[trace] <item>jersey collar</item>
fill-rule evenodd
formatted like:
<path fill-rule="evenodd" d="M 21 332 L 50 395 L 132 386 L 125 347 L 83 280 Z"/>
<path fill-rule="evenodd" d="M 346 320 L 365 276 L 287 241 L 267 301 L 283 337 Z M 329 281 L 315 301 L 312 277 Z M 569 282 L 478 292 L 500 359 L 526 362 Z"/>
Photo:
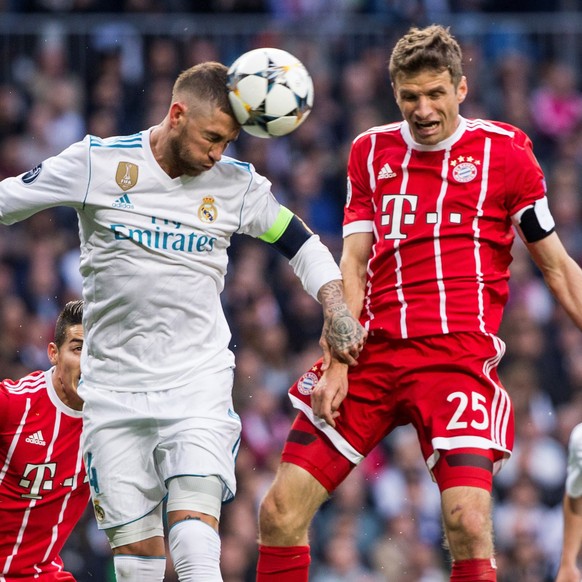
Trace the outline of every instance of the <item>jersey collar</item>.
<path fill-rule="evenodd" d="M 47 393 L 51 401 L 55 407 L 62 413 L 68 416 L 76 418 L 82 418 L 82 411 L 77 410 L 73 409 L 68 406 L 61 400 L 57 394 L 52 381 L 52 375 L 54 367 L 45 372 L 45 377 L 47 388 Z"/>

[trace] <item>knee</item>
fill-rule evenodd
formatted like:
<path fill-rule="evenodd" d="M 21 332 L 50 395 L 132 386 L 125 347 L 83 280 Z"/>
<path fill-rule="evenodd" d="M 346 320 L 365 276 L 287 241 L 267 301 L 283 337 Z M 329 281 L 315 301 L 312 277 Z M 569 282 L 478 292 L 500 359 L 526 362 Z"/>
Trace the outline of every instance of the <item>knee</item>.
<path fill-rule="evenodd" d="M 288 529 L 291 524 L 297 520 L 297 516 L 291 500 L 287 499 L 284 491 L 280 491 L 276 488 L 271 488 L 262 500 L 259 509 L 259 522 L 262 530 L 273 530 Z"/>
<path fill-rule="evenodd" d="M 275 488 L 271 488 L 267 493 L 261 502 L 259 509 L 259 530 L 261 539 L 275 539 L 280 540 L 282 535 L 287 539 L 299 540 L 305 537 L 310 521 L 311 517 L 302 505 L 295 502 L 285 494 L 285 491 Z M 295 543 L 295 541 L 287 543 Z"/>
<path fill-rule="evenodd" d="M 494 552 L 492 525 L 490 514 L 478 506 L 464 506 L 457 504 L 454 509 L 444 514 L 445 536 L 446 544 L 453 560 L 460 560 L 478 558 L 490 558 Z"/>
<path fill-rule="evenodd" d="M 449 537 L 453 536 L 457 536 L 461 537 L 465 540 L 479 540 L 485 535 L 490 536 L 491 520 L 489 514 L 481 509 L 476 507 L 464 506 L 457 506 L 444 517 L 445 525 Z"/>

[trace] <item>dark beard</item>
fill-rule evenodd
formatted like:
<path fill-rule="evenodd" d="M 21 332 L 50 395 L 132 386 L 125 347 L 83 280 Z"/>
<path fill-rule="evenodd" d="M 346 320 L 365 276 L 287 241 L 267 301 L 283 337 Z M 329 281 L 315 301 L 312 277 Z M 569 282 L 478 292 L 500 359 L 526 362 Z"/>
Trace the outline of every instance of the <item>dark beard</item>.
<path fill-rule="evenodd" d="M 171 162 L 174 169 L 179 175 L 196 176 L 201 175 L 202 170 L 191 164 L 186 159 L 182 145 L 181 136 L 170 141 L 170 150 L 172 158 Z"/>

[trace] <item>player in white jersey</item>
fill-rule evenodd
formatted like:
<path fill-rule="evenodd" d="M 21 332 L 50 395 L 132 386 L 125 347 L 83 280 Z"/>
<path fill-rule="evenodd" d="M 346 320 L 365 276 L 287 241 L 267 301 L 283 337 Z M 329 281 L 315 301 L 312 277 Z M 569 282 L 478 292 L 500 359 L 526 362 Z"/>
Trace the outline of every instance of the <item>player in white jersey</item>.
<path fill-rule="evenodd" d="M 78 212 L 81 247 L 80 268 L 83 280 L 85 344 L 82 357 L 84 412 L 84 454 L 97 521 L 111 542 L 118 581 L 162 581 L 165 568 L 165 548 L 162 524 L 162 502 L 166 496 L 170 554 L 180 580 L 220 580 L 218 527 L 221 504 L 233 498 L 236 489 L 234 470 L 241 429 L 231 398 L 234 358 L 228 348 L 230 333 L 220 302 L 227 265 L 227 249 L 233 234 L 240 233 L 263 239 L 285 255 L 307 291 L 322 303 L 324 324 L 321 343 L 327 363 L 333 355 L 353 365 L 365 339 L 365 332 L 344 303 L 340 271 L 328 250 L 310 230 L 272 195 L 270 183 L 250 165 L 222 155 L 241 130 L 228 104 L 225 66 L 206 62 L 182 73 L 175 82 L 168 114 L 159 125 L 131 136 L 103 139 L 89 136 L 24 175 L 0 182 L 0 223 L 11 224 L 49 206 L 71 206 Z"/>
<path fill-rule="evenodd" d="M 568 448 L 568 463 L 562 514 L 564 519 L 563 530 L 562 555 L 556 582 L 580 582 L 582 578 L 582 573 L 578 565 L 578 558 L 582 549 L 582 422 L 574 427 L 570 436 Z"/>

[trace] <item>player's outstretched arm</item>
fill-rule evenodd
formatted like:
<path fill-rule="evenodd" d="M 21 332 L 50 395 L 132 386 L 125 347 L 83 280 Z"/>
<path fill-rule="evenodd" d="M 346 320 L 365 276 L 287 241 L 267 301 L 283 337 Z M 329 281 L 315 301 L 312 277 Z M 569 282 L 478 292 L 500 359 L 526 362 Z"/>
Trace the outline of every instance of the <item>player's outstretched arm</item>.
<path fill-rule="evenodd" d="M 569 316 L 578 328 L 582 330 L 582 268 L 569 256 L 557 234 L 553 233 L 539 241 L 527 244 L 529 252 L 540 269 L 549 288 Z"/>
<path fill-rule="evenodd" d="M 342 276 L 341 303 L 346 306 L 352 316 L 358 320 L 361 312 L 364 300 L 367 269 L 367 263 L 370 255 L 373 239 L 372 233 L 357 233 L 346 237 L 344 241 L 340 265 Z M 358 324 L 356 329 L 348 329 L 348 319 L 342 320 L 347 315 L 342 311 L 342 316 L 337 318 L 337 327 L 340 331 L 340 337 L 332 339 L 348 342 L 352 341 L 357 350 L 356 356 L 352 351 L 348 354 L 353 360 L 362 349 L 368 333 Z M 330 340 L 324 336 L 328 330 L 324 327 L 321 344 L 324 351 L 324 361 L 322 369 L 326 370 L 329 366 L 331 359 L 326 359 L 326 351 L 325 342 Z M 337 357 L 338 361 L 354 365 L 354 363 L 348 358 Z M 360 330 L 364 333 L 361 337 L 358 335 Z M 333 338 L 334 331 L 332 328 L 331 333 Z"/>
<path fill-rule="evenodd" d="M 323 351 L 323 362 L 322 369 L 326 370 L 329 366 L 333 357 L 343 363 L 350 365 L 356 365 L 359 354 L 363 347 L 366 337 L 366 333 L 364 329 L 348 308 L 344 295 L 343 284 L 341 280 L 332 280 L 321 287 L 318 294 L 318 299 L 323 306 L 324 322 L 320 344 Z"/>
<path fill-rule="evenodd" d="M 322 304 L 324 321 L 320 344 L 323 350 L 323 370 L 328 369 L 332 356 L 345 364 L 354 365 L 366 339 L 366 332 L 345 302 L 341 272 L 329 250 L 320 240 L 319 236 L 313 233 L 301 220 L 285 207 L 281 207 L 277 218 L 271 228 L 259 238 L 270 244 L 288 259 L 296 275 L 301 281 L 304 289 Z"/>

